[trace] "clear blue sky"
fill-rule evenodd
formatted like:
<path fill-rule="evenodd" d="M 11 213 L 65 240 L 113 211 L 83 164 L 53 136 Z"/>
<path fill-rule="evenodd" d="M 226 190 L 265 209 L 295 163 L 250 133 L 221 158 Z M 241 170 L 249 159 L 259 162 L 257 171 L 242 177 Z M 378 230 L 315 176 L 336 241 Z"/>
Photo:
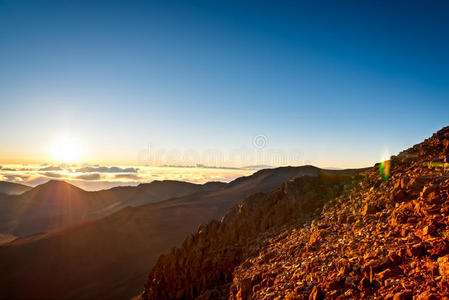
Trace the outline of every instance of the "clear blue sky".
<path fill-rule="evenodd" d="M 344 167 L 369 165 L 378 160 L 385 148 L 392 154 L 419 142 L 449 122 L 449 1 L 250 1 L 36 1 L 0 1 L 0 114 L 2 129 L 0 133 L 0 161 L 45 159 L 49 143 L 57 136 L 68 135 L 81 140 L 88 148 L 86 157 L 89 161 L 134 162 L 137 152 L 149 143 L 157 147 L 202 150 L 212 148 L 225 151 L 251 145 L 254 136 L 261 134 L 268 136 L 269 147 L 277 149 L 301 149 L 305 159 L 323 167 L 330 166 Z"/>

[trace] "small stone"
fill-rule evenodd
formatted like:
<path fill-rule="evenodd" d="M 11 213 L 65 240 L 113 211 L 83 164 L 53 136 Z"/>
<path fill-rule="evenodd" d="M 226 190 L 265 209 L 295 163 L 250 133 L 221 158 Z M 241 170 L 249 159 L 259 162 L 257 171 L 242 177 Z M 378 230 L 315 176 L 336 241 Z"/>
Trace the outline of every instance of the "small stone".
<path fill-rule="evenodd" d="M 425 249 L 423 245 L 421 244 L 416 244 L 412 246 L 407 248 L 407 252 L 406 252 L 408 256 L 413 257 L 417 257 L 421 256 L 425 254 Z"/>
<path fill-rule="evenodd" d="M 423 229 L 423 235 L 426 235 L 431 234 L 429 228 L 429 226 L 425 226 Z"/>
<path fill-rule="evenodd" d="M 312 291 L 309 296 L 309 300 L 321 300 L 325 299 L 324 295 L 320 287 L 318 286 L 314 286 Z"/>
<path fill-rule="evenodd" d="M 392 269 L 387 269 L 383 271 L 377 274 L 378 278 L 383 281 L 384 280 L 398 275 L 399 272 L 391 270 Z"/>
<path fill-rule="evenodd" d="M 411 290 L 407 290 L 405 291 L 399 292 L 394 295 L 393 300 L 406 300 L 410 299 L 411 300 L 413 296 L 413 292 Z"/>
<path fill-rule="evenodd" d="M 402 264 L 403 258 L 402 259 L 403 255 L 402 254 L 399 250 L 397 253 L 393 252 L 388 255 L 388 260 L 394 265 L 399 265 L 401 262 Z"/>
<path fill-rule="evenodd" d="M 360 290 L 363 290 L 371 286 L 371 284 L 368 278 L 366 277 L 364 277 L 360 282 L 358 286 Z"/>
<path fill-rule="evenodd" d="M 364 208 L 362 212 L 362 215 L 365 216 L 367 215 L 376 213 L 378 211 L 378 207 L 373 203 L 367 203 Z"/>

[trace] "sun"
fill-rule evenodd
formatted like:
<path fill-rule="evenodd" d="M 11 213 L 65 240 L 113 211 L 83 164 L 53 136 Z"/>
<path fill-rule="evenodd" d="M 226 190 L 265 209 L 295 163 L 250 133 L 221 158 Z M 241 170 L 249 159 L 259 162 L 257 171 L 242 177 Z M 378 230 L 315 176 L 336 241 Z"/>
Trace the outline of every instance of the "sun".
<path fill-rule="evenodd" d="M 69 163 L 75 162 L 81 160 L 82 148 L 80 143 L 78 140 L 71 138 L 62 138 L 57 140 L 52 144 L 51 149 L 51 153 L 54 160 L 58 162 Z"/>

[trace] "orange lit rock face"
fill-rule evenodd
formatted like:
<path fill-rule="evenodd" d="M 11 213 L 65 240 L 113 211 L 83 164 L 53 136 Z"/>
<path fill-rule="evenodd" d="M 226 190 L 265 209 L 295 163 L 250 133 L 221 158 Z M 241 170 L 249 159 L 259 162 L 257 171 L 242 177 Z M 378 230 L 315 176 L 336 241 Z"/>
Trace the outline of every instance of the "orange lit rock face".
<path fill-rule="evenodd" d="M 323 182 L 323 177 L 315 178 L 316 182 L 303 183 L 310 179 L 300 178 L 286 184 L 281 189 L 270 194 L 254 195 L 228 213 L 222 222 L 212 222 L 184 242 L 183 247 L 161 257 L 151 273 L 143 296 L 147 299 L 349 299 L 371 298 L 398 299 L 449 299 L 449 174 L 442 174 L 442 170 L 426 166 L 426 162 L 436 162 L 449 153 L 449 144 L 444 141 L 449 139 L 449 128 L 444 128 L 432 137 L 391 159 L 391 177 L 386 181 L 380 179 L 376 166 L 349 180 L 344 177 L 332 182 Z"/>

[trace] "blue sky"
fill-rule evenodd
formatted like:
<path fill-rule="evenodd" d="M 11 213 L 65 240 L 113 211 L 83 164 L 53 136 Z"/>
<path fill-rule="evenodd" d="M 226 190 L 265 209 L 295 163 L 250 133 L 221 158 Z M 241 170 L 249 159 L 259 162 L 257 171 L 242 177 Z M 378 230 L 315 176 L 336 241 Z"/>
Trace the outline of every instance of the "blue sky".
<path fill-rule="evenodd" d="M 386 151 L 393 154 L 421 141 L 448 123 L 449 69 L 449 3 L 445 1 L 330 1 L 188 1 L 0 1 L 0 101 L 1 105 L 0 162 L 49 161 L 49 145 L 62 136 L 74 137 L 83 143 L 85 162 L 135 163 L 140 150 L 150 144 L 155 148 L 202 151 L 217 149 L 226 153 L 245 147 L 251 148 L 255 135 L 267 136 L 267 148 L 283 151 L 301 151 L 303 160 L 324 167 L 358 167 L 372 165 Z M 231 166 L 239 162 L 225 161 Z"/>

